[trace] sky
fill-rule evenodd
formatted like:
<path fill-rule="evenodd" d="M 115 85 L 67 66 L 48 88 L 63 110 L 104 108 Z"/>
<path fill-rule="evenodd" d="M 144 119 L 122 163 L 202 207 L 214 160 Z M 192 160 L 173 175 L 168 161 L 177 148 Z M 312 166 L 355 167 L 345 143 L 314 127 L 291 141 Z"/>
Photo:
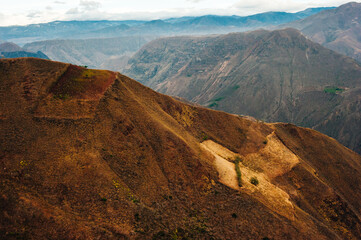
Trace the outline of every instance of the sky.
<path fill-rule="evenodd" d="M 242 16 L 269 11 L 279 11 L 294 12 L 303 10 L 310 7 L 322 7 L 337 6 L 351 1 L 335 0 L 317 0 L 315 1 L 305 0 L 214 0 L 0 0 L 0 26 L 19 25 L 23 25 L 61 20 L 146 20 L 161 19 L 173 17 L 190 16 L 197 16 L 209 14 L 224 15 L 238 15 Z"/>

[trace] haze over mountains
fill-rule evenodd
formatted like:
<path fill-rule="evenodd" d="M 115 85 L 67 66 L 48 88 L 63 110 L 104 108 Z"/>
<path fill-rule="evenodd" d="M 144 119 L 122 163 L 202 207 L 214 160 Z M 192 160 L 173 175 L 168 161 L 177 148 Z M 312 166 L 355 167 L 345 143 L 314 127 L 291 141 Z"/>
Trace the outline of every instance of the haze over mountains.
<path fill-rule="evenodd" d="M 251 239 L 356 239 L 361 238 L 361 157 L 332 139 L 313 130 L 302 128 L 289 124 L 268 124 L 242 117 L 185 104 L 167 96 L 157 93 L 135 81 L 118 73 L 87 69 L 72 65 L 30 58 L 0 60 L 0 190 L 0 238 L 5 239 L 174 239 Z"/>
<path fill-rule="evenodd" d="M 90 39 L 78 40 L 80 39 L 64 40 L 49 40 L 30 43 L 25 45 L 24 48 L 29 51 L 40 51 L 44 52 L 53 60 L 71 63 L 84 66 L 85 65 L 91 68 L 96 68 L 116 70 L 123 69 L 130 57 L 146 43 L 155 38 L 156 37 L 121 37 L 119 38 L 110 38 Z"/>
<path fill-rule="evenodd" d="M 47 23 L 37 24 L 33 24 L 26 26 L 16 26 L 0 27 L 0 39 L 21 44 L 42 40 L 57 39 L 78 39 L 108 37 L 135 36 L 144 35 L 200 34 L 219 33 L 226 33 L 232 31 L 238 31 L 248 29 L 254 29 L 260 27 L 273 26 L 292 21 L 301 19 L 329 8 L 311 8 L 296 13 L 276 12 L 268 12 L 244 17 L 238 16 L 223 16 L 209 15 L 197 17 L 187 17 L 148 21 L 135 21 L 131 20 L 121 21 L 58 21 Z"/>
<path fill-rule="evenodd" d="M 328 48 L 351 57 L 361 62 L 361 3 L 352 2 L 341 6 L 335 9 L 326 10 L 305 19 L 286 24 L 286 26 L 298 29 L 301 31 L 313 41 L 319 43 Z"/>
<path fill-rule="evenodd" d="M 118 71 L 123 69 L 129 58 L 147 42 L 161 36 L 166 36 L 190 34 L 193 35 L 205 34 L 224 33 L 254 29 L 261 27 L 269 27 L 301 19 L 329 8 L 311 8 L 296 13 L 276 12 L 268 12 L 245 17 L 235 16 L 221 16 L 209 15 L 197 17 L 186 17 L 149 21 L 58 21 L 40 24 L 34 24 L 26 26 L 18 26 L 0 27 L 0 39 L 4 39 L 21 45 L 25 45 L 24 48 L 30 51 L 39 51 L 43 52 L 53 60 L 88 66 L 94 68 L 114 70 Z"/>
<path fill-rule="evenodd" d="M 32 57 L 45 59 L 49 59 L 43 52 L 39 51 L 34 52 L 30 51 L 26 51 L 26 50 L 13 43 L 7 42 L 5 42 L 0 44 L 0 58 L 11 58 L 28 57 Z"/>
<path fill-rule="evenodd" d="M 193 102 L 216 109 L 238 114 L 247 115 L 267 121 L 291 122 L 303 126 L 315 128 L 337 139 L 342 143 L 361 153 L 360 95 L 361 79 L 361 66 L 354 60 L 325 48 L 307 39 L 299 31 L 292 29 L 284 29 L 270 32 L 263 30 L 245 33 L 238 33 L 209 37 L 181 37 L 165 38 L 153 41 L 141 49 L 130 61 L 126 74 L 162 93 L 181 97 Z"/>

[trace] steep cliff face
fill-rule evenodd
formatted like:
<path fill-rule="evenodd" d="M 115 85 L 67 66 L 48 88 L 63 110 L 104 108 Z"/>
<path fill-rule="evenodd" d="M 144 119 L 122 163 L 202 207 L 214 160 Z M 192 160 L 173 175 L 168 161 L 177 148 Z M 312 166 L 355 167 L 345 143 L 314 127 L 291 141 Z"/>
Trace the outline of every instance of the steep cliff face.
<path fill-rule="evenodd" d="M 358 93 L 361 86 L 361 67 L 357 62 L 323 47 L 307 39 L 299 31 L 292 29 L 271 32 L 262 30 L 253 32 L 232 34 L 209 37 L 193 38 L 189 37 L 160 39 L 149 44 L 137 53 L 129 62 L 128 70 L 124 72 L 134 78 L 160 92 L 181 97 L 211 108 L 237 114 L 248 115 L 267 121 L 291 122 L 302 126 L 311 127 L 337 139 L 342 143 L 356 151 L 361 152 L 361 138 L 360 119 L 357 112 L 351 109 L 359 108 L 360 101 Z"/>
<path fill-rule="evenodd" d="M 165 95 L 157 93 L 131 79 L 118 73 L 86 69 L 67 64 L 36 59 L 17 59 L 13 60 L 0 60 L 0 190 L 0 234 L 1 238 L 54 239 L 74 238 L 81 239 L 168 239 L 172 238 L 205 239 L 258 239 L 262 238 L 289 239 L 320 239 L 361 238 L 360 212 L 361 180 L 361 157 L 332 139 L 315 131 L 288 124 L 266 124 L 253 119 L 185 104 Z"/>

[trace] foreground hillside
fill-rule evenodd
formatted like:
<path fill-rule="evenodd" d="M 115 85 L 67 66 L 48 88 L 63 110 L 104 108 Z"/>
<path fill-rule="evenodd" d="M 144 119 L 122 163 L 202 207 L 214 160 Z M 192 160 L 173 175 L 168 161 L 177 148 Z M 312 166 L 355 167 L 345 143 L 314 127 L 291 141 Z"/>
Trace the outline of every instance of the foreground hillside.
<path fill-rule="evenodd" d="M 287 24 L 286 26 L 296 28 L 301 31 L 312 40 L 323 45 L 324 46 L 333 50 L 351 57 L 355 59 L 359 62 L 361 62 L 361 3 L 352 2 L 342 5 L 335 9 L 326 10 L 302 20 L 301 20 Z"/>
<path fill-rule="evenodd" d="M 266 124 L 247 118 L 184 104 L 170 97 L 157 93 L 122 75 L 113 72 L 87 69 L 71 65 L 37 59 L 0 60 L 0 239 L 225 239 L 356 239 L 361 237 L 361 202 L 361 157 L 332 139 L 315 131 L 288 124 Z"/>
<path fill-rule="evenodd" d="M 307 39 L 299 31 L 292 29 L 287 29 L 269 32 L 262 30 L 245 33 L 238 33 L 207 37 L 175 37 L 156 40 L 143 47 L 129 62 L 128 68 L 124 73 L 160 92 L 180 97 L 215 109 L 237 114 L 250 115 L 262 120 L 271 121 L 291 122 L 302 126 L 311 127 L 337 139 L 342 143 L 356 151 L 361 152 L 360 92 L 361 82 L 361 66 L 353 60 L 323 47 Z"/>

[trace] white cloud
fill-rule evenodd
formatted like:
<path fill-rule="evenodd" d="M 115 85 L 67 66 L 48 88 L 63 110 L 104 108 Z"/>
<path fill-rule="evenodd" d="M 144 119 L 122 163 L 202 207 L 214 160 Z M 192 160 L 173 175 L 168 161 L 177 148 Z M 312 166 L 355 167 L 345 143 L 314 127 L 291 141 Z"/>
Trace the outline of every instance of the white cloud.
<path fill-rule="evenodd" d="M 39 18 L 42 14 L 42 12 L 40 11 L 33 11 L 27 14 L 27 18 Z"/>
<path fill-rule="evenodd" d="M 86 11 L 90 11 L 95 10 L 100 8 L 101 4 L 100 2 L 94 1 L 85 0 L 81 0 L 79 4 L 80 7 Z"/>
<path fill-rule="evenodd" d="M 70 9 L 65 13 L 71 15 L 79 14 L 80 12 L 78 8 L 72 8 Z"/>
<path fill-rule="evenodd" d="M 198 3 L 203 1 L 205 0 L 186 0 L 187 2 Z"/>

